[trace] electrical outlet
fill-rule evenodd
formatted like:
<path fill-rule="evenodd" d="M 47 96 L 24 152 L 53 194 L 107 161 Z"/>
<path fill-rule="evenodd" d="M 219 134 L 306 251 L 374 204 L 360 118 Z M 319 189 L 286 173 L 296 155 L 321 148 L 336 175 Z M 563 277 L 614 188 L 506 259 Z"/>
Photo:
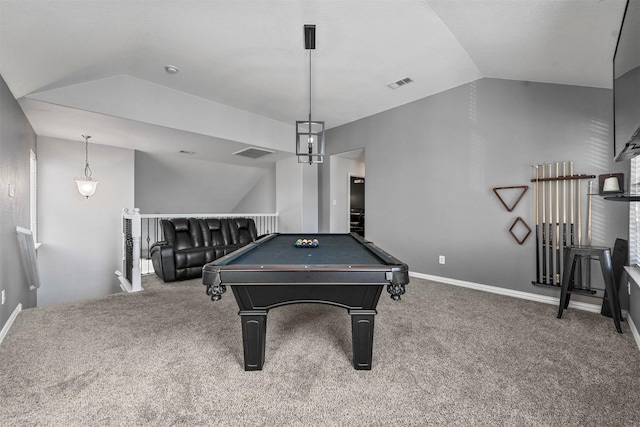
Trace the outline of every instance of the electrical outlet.
<path fill-rule="evenodd" d="M 439 258 L 439 264 L 445 264 L 445 257 L 444 255 L 440 255 Z"/>
<path fill-rule="evenodd" d="M 1 305 L 4 305 L 5 303 L 6 298 L 5 297 L 5 290 L 2 290 L 1 295 Z"/>

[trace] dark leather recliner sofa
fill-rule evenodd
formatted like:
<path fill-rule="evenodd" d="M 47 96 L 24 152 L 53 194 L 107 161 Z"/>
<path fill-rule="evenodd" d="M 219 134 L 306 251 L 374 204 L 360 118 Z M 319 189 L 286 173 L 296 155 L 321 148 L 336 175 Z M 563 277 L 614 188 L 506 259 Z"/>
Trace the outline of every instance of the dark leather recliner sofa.
<path fill-rule="evenodd" d="M 189 218 L 175 218 L 160 221 L 164 240 L 154 243 L 150 249 L 151 258 L 155 272 L 164 282 L 169 282 L 202 277 L 202 266 L 258 239 L 255 223 L 252 218 L 207 218 L 203 219 Z"/>

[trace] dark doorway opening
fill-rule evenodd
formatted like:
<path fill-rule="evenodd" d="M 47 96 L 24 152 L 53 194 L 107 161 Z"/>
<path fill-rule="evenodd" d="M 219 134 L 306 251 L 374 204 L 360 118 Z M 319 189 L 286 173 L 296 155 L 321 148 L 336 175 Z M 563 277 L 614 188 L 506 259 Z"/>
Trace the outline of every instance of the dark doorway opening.
<path fill-rule="evenodd" d="M 364 237 L 365 235 L 365 177 L 349 176 L 350 200 L 350 231 L 358 234 Z"/>

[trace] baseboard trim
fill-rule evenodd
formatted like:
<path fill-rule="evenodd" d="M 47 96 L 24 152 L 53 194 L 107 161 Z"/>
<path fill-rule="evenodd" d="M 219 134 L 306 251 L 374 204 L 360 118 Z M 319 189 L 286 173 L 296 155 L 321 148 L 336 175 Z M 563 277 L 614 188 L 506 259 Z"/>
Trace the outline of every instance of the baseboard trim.
<path fill-rule="evenodd" d="M 555 305 L 559 305 L 559 298 L 535 294 L 527 292 L 519 291 L 471 282 L 414 272 L 409 272 L 409 276 L 467 288 L 508 296 L 534 301 Z M 628 323 L 636 344 L 640 351 L 640 334 L 627 310 L 621 310 L 623 317 Z M 597 313 L 601 313 L 601 306 L 582 302 L 576 302 L 570 301 L 569 307 L 581 310 Z"/>
<path fill-rule="evenodd" d="M 8 332 L 14 321 L 17 316 L 22 309 L 22 305 L 23 304 L 19 303 L 9 318 L 0 332 L 0 344 L 1 344 L 3 340 L 8 333 Z"/>
<path fill-rule="evenodd" d="M 640 350 L 640 334 L 637 329 L 630 315 L 626 319 L 629 325 L 629 326 L 634 338 L 639 350 Z"/>
<path fill-rule="evenodd" d="M 545 296 L 532 293 L 476 283 L 443 277 L 413 272 L 408 274 L 413 277 L 459 286 L 512 297 L 554 305 L 559 305 L 559 297 Z M 573 308 L 596 313 L 600 313 L 601 309 L 600 305 L 581 302 L 570 301 L 569 308 Z M 623 317 L 626 317 L 626 311 L 623 310 Z"/>

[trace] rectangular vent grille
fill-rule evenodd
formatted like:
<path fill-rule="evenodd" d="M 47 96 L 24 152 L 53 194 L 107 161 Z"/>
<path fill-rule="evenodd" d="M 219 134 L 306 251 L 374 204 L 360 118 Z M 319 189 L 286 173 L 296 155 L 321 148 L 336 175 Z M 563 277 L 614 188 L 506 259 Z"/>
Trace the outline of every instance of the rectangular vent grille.
<path fill-rule="evenodd" d="M 242 156 L 250 158 L 255 159 L 262 157 L 266 155 L 275 153 L 275 151 L 259 148 L 253 147 L 249 147 L 242 150 L 232 153 L 235 155 Z"/>
<path fill-rule="evenodd" d="M 387 86 L 392 89 L 396 89 L 409 83 L 413 82 L 414 81 L 410 78 L 409 77 L 405 78 L 389 84 Z"/>

